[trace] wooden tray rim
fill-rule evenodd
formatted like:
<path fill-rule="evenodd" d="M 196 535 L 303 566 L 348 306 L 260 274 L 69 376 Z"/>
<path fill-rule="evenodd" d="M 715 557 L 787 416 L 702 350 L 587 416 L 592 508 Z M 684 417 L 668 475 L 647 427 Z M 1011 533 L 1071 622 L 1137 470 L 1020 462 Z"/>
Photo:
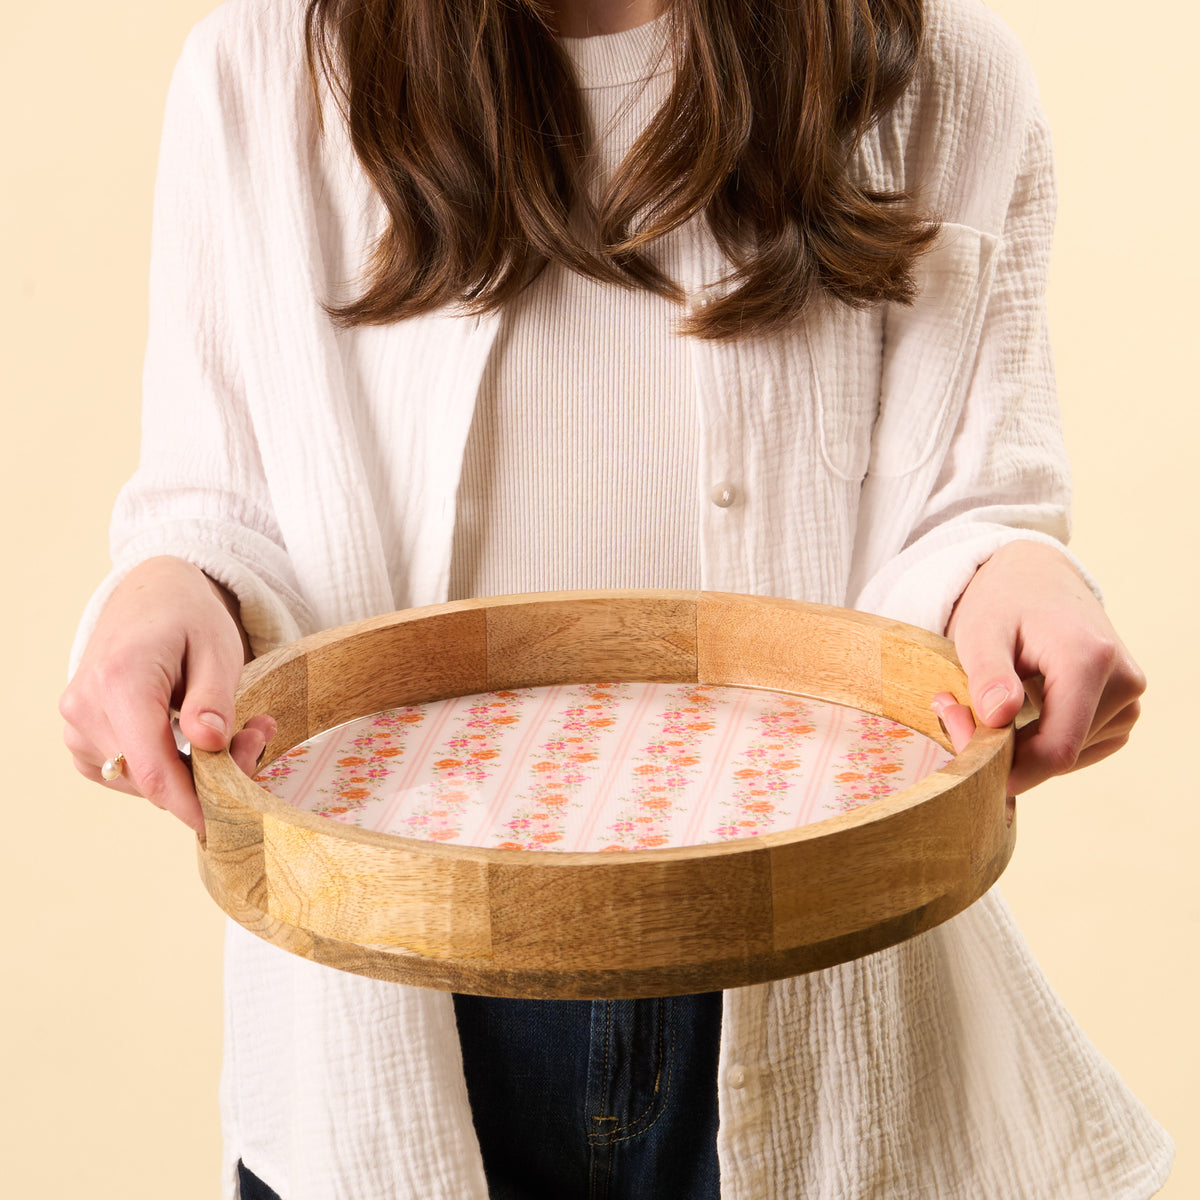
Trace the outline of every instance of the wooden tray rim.
<path fill-rule="evenodd" d="M 908 786 L 879 799 L 802 826 L 720 842 L 622 851 L 576 851 L 505 849 L 433 841 L 352 826 L 286 803 L 239 770 L 228 751 L 192 751 L 204 775 L 253 812 L 345 841 L 427 855 L 511 865 L 536 857 L 540 867 L 595 867 L 728 855 L 798 843 L 883 821 L 949 791 L 1002 754 L 1011 753 L 1012 727 L 994 729 L 980 725 L 970 743 L 943 767 Z M 418 622 L 449 613 L 535 604 L 653 599 L 701 602 L 702 598 L 765 603 L 820 615 L 827 614 L 901 637 L 934 652 L 962 673 L 952 642 L 914 626 L 872 614 L 809 602 L 699 590 L 648 589 L 644 590 L 595 590 L 524 593 L 442 603 L 377 616 L 311 634 L 263 655 L 246 665 L 236 695 L 237 729 L 254 714 L 243 711 L 243 697 L 254 686 L 285 665 L 336 642 L 397 625 Z M 811 691 L 774 685 L 761 689 L 800 696 L 826 703 L 839 703 Z M 260 771 L 293 747 L 272 745 L 260 765 Z M 949 738 L 914 729 L 953 753 Z M 559 686 L 597 681 L 573 678 L 557 680 Z M 754 684 L 709 684 L 713 686 L 756 688 Z M 682 678 L 676 682 L 709 682 Z"/>

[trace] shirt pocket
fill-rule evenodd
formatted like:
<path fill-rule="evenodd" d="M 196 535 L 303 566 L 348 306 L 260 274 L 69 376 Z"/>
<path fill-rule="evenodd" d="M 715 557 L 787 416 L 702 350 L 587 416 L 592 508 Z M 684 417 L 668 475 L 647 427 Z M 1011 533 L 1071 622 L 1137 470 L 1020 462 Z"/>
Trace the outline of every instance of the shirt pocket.
<path fill-rule="evenodd" d="M 864 477 L 869 463 L 873 427 L 878 414 L 881 373 L 881 348 L 884 316 L 883 305 L 859 310 L 825 298 L 804 331 L 820 455 L 826 469 L 839 480 L 858 483 Z"/>
<path fill-rule="evenodd" d="M 841 480 L 860 481 L 868 473 L 895 477 L 917 470 L 944 440 L 965 394 L 980 337 L 998 241 L 997 237 L 963 225 L 945 222 L 934 245 L 913 264 L 917 295 L 913 305 L 878 305 L 862 311 L 830 303 L 819 319 L 806 326 L 822 458 L 828 470 Z"/>
<path fill-rule="evenodd" d="M 918 293 L 913 306 L 887 305 L 883 335 L 879 405 L 871 440 L 869 470 L 872 475 L 893 478 L 916 472 L 941 451 L 952 436 L 968 392 L 981 339 L 1000 241 L 999 237 L 962 224 L 945 223 L 934 248 L 920 258 L 914 268 Z"/>

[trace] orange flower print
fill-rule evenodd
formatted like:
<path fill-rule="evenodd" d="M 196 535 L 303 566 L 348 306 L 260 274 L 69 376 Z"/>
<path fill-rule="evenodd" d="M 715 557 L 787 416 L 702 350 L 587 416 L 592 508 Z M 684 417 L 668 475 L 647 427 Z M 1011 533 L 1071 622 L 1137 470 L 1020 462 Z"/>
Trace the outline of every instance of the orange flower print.
<path fill-rule="evenodd" d="M 617 819 L 607 826 L 606 832 L 627 849 L 649 848 L 669 844 L 673 822 L 687 816 L 685 799 L 701 765 L 701 756 L 695 752 L 710 732 L 716 729 L 715 721 L 700 719 L 716 711 L 716 704 L 706 686 L 679 684 L 666 690 L 663 710 L 647 724 L 648 738 L 635 758 L 636 763 L 631 772 L 634 783 L 618 808 Z"/>
<path fill-rule="evenodd" d="M 410 729 L 424 720 L 421 709 L 405 708 L 382 712 L 316 738 L 294 749 L 292 754 L 318 748 L 318 758 L 323 754 L 330 758 L 330 766 L 304 805 L 315 812 L 344 819 L 353 824 L 361 824 L 369 801 L 374 797 L 375 788 L 392 773 L 403 754 L 404 742 Z"/>
<path fill-rule="evenodd" d="M 562 706 L 548 723 L 547 736 L 533 751 L 534 759 L 526 765 L 535 782 L 516 797 L 502 831 L 511 839 L 515 835 L 523 840 L 513 843 L 528 850 L 543 850 L 561 843 L 565 838 L 569 813 L 582 807 L 578 795 L 600 765 L 600 756 L 596 750 L 605 731 L 616 724 L 612 714 L 629 695 L 628 684 L 577 684 L 564 689 Z"/>
<path fill-rule="evenodd" d="M 264 786 L 303 790 L 296 803 L 346 823 L 445 842 L 483 836 L 487 846 L 547 852 L 572 849 L 630 850 L 754 836 L 871 802 L 905 785 L 916 762 L 928 770 L 934 753 L 918 733 L 883 718 L 854 714 L 799 697 L 767 692 L 747 701 L 743 691 L 692 684 L 595 684 L 512 690 L 396 709 L 353 722 L 328 741 L 314 739 L 280 756 L 257 776 Z M 515 790 L 502 795 L 486 790 L 509 780 Z M 534 729 L 525 723 L 534 713 L 541 724 Z"/>
<path fill-rule="evenodd" d="M 860 714 L 857 721 L 856 735 L 843 758 L 851 767 L 834 775 L 835 783 L 847 785 L 835 794 L 835 806 L 843 812 L 893 793 L 902 784 L 895 779 L 907 769 L 905 756 L 911 753 L 910 744 L 914 742 L 913 731 L 883 717 Z"/>
<path fill-rule="evenodd" d="M 809 714 L 808 702 L 798 697 L 781 695 L 755 714 L 754 722 L 757 732 L 743 747 L 734 762 L 745 759 L 754 764 L 735 768 L 731 774 L 736 783 L 721 807 L 719 824 L 710 831 L 710 839 L 720 841 L 754 835 L 770 826 L 769 814 L 775 813 L 793 786 L 802 778 L 804 759 L 797 753 L 803 746 L 802 740 L 816 732 L 812 723 L 803 719 Z"/>

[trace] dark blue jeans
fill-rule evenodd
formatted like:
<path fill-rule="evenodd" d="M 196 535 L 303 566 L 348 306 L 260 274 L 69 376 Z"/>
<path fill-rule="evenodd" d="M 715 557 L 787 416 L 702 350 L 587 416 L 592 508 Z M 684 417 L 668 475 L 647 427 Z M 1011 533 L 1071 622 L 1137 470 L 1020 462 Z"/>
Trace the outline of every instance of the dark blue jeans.
<path fill-rule="evenodd" d="M 720 992 L 679 997 L 632 1001 L 518 1001 L 454 995 L 471 1108 L 482 1152 L 491 1200 L 718 1200 L 717 1131 L 717 1063 L 721 1017 Z"/>
<path fill-rule="evenodd" d="M 721 1017 L 721 992 L 634 1001 L 521 1001 L 454 995 L 454 1002 L 474 1123 L 480 1144 L 491 1200 L 720 1200 L 717 1154 L 717 1065 Z M 279 1200 L 277 1194 L 238 1162 L 242 1200 Z"/>
<path fill-rule="evenodd" d="M 240 1196 L 241 1200 L 281 1200 L 277 1193 L 245 1167 L 239 1159 L 237 1166 Z"/>

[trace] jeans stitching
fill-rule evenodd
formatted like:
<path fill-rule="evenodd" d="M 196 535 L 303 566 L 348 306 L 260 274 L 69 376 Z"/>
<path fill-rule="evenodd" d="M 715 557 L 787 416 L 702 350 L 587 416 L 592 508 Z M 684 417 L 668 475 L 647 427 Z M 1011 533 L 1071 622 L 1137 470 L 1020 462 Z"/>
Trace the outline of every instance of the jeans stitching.
<path fill-rule="evenodd" d="M 662 1013 L 667 1001 L 663 998 L 656 998 L 659 1014 L 658 1062 L 657 1069 L 660 1076 L 665 1074 L 661 1095 L 651 1100 L 637 1116 L 627 1122 L 595 1135 L 589 1133 L 588 1140 L 591 1146 L 605 1146 L 633 1139 L 652 1129 L 664 1114 L 670 1097 L 673 1068 L 673 1055 L 664 1048 L 666 1024 Z M 612 1002 L 606 1002 L 608 1019 L 606 1027 L 604 1102 L 602 1109 L 607 1107 L 607 1100 L 609 1056 Z M 635 1129 L 658 1104 L 658 1111 L 649 1122 Z M 593 1121 L 617 1120 L 609 1117 L 592 1117 Z M 670 1050 L 673 1050 L 673 1023 L 670 1034 Z"/>
<path fill-rule="evenodd" d="M 589 1200 L 607 1200 L 610 1188 L 612 1167 L 611 1140 L 605 1135 L 594 1135 L 588 1130 L 587 1143 L 590 1151 L 589 1174 Z M 611 1053 L 613 1001 L 605 1001 L 604 1064 L 602 1080 L 600 1112 L 607 1110 L 610 1076 L 609 1066 Z M 592 1121 L 603 1121 L 616 1118 L 593 1117 L 588 1113 Z M 601 1166 L 599 1160 L 603 1156 L 603 1174 L 600 1176 Z M 598 1150 L 607 1151 L 602 1156 L 598 1154 Z"/>
<path fill-rule="evenodd" d="M 672 1077 L 674 1063 L 673 1055 L 668 1053 L 664 1056 L 666 1060 L 666 1075 L 663 1087 L 659 1110 L 652 1120 L 642 1128 L 619 1138 L 613 1137 L 612 1142 L 631 1140 L 649 1131 L 665 1114 L 670 1097 Z M 650 1111 L 650 1105 L 641 1116 Z M 630 1128 L 633 1122 L 622 1128 Z M 671 1039 L 673 1051 L 673 1030 Z M 660 1006 L 664 1003 L 660 1000 Z"/>

